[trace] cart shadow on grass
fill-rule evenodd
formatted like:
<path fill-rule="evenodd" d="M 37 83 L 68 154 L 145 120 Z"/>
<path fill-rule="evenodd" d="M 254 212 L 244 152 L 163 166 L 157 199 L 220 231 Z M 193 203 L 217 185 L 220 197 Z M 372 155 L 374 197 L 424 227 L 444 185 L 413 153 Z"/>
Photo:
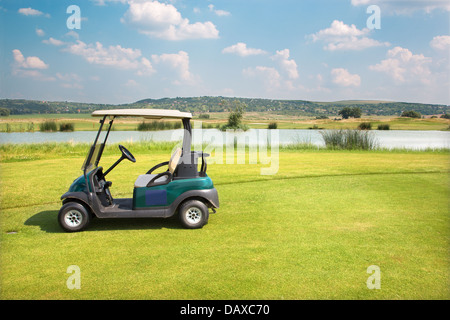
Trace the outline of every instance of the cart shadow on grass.
<path fill-rule="evenodd" d="M 165 229 L 184 229 L 179 223 L 175 216 L 171 218 L 145 218 L 135 219 L 131 218 L 113 219 L 104 219 L 94 218 L 92 219 L 89 227 L 84 231 L 105 231 L 128 230 L 142 230 Z M 43 231 L 50 233 L 66 233 L 59 225 L 57 220 L 58 210 L 48 210 L 37 213 L 26 220 L 24 224 L 27 226 L 38 226 Z"/>

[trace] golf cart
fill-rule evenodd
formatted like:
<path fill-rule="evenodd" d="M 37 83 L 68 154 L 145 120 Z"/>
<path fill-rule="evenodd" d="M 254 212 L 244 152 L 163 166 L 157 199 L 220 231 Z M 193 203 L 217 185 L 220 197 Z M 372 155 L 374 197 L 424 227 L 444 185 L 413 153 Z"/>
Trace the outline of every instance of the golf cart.
<path fill-rule="evenodd" d="M 190 122 L 192 114 L 173 110 L 139 109 L 94 110 L 92 116 L 101 118 L 99 130 L 82 167 L 83 174 L 72 182 L 68 192 L 64 193 L 61 198 L 63 204 L 58 215 L 58 221 L 61 227 L 68 232 L 81 231 L 87 227 L 92 217 L 103 218 L 168 218 L 173 216 L 178 212 L 181 223 L 184 227 L 193 229 L 202 227 L 208 222 L 209 214 L 209 208 L 214 212 L 219 206 L 218 194 L 210 177 L 206 174 L 207 164 L 205 158 L 210 155 L 199 151 L 191 151 L 192 132 Z M 133 198 L 113 198 L 110 191 L 112 182 L 106 180 L 106 176 L 123 160 L 136 161 L 132 153 L 123 146 L 119 145 L 121 156 L 111 167 L 104 171 L 102 167 L 98 166 L 113 123 L 117 117 L 142 117 L 146 119 L 179 119 L 183 122 L 184 132 L 182 148 L 176 148 L 169 160 L 158 164 L 153 167 L 144 174 L 138 176 L 134 184 Z M 154 173 L 159 167 L 167 170 L 160 173 Z M 200 171 L 198 171 L 199 157 L 202 161 Z M 99 142 L 100 135 L 104 135 L 103 142 Z M 101 130 L 108 125 L 107 130 Z"/>

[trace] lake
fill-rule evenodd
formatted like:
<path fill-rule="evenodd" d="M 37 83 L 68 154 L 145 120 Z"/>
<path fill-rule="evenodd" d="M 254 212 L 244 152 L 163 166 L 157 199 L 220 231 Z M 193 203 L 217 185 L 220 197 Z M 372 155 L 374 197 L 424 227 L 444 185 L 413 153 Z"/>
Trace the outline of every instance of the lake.
<path fill-rule="evenodd" d="M 202 137 L 205 144 L 212 145 L 221 145 L 224 143 L 232 143 L 236 139 L 240 142 L 250 145 L 258 144 L 263 145 L 268 142 L 272 145 L 279 144 L 302 143 L 310 143 L 319 146 L 325 145 L 319 130 L 285 129 L 274 130 L 260 129 L 251 129 L 246 132 L 222 132 L 216 129 L 193 129 L 193 143 L 197 145 Z M 450 148 L 450 131 L 423 131 L 391 130 L 383 131 L 373 130 L 371 132 L 381 147 L 386 148 L 427 149 L 428 148 Z M 0 133 L 0 144 L 10 143 L 14 144 L 23 143 L 66 142 L 92 142 L 97 132 L 87 131 L 76 131 L 74 132 L 54 132 L 50 133 L 36 132 Z M 154 131 L 150 132 L 132 131 L 111 131 L 108 142 L 113 143 L 123 142 L 124 144 L 139 141 L 178 141 L 182 139 L 183 133 L 183 129 L 176 130 Z"/>

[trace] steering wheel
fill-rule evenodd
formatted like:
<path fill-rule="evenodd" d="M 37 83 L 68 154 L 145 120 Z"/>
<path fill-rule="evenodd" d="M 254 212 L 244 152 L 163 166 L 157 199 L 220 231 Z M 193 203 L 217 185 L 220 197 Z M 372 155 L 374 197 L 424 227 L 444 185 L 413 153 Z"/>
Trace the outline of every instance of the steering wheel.
<path fill-rule="evenodd" d="M 119 148 L 123 156 L 123 157 L 132 162 L 136 162 L 136 160 L 135 158 L 129 150 L 127 150 L 124 146 L 120 145 L 119 144 Z"/>

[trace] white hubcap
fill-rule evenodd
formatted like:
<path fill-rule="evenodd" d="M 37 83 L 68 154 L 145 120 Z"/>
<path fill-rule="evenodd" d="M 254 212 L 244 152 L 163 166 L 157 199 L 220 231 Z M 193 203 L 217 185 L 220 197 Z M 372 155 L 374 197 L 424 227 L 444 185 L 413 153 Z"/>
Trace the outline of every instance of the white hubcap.
<path fill-rule="evenodd" d="M 188 209 L 186 213 L 186 218 L 189 223 L 194 224 L 198 223 L 201 219 L 202 215 L 202 213 L 200 209 L 196 207 L 192 207 Z"/>
<path fill-rule="evenodd" d="M 81 213 L 80 212 L 75 210 L 71 210 L 66 213 L 64 217 L 65 223 L 69 226 L 74 227 L 79 226 L 82 222 L 83 218 Z"/>

